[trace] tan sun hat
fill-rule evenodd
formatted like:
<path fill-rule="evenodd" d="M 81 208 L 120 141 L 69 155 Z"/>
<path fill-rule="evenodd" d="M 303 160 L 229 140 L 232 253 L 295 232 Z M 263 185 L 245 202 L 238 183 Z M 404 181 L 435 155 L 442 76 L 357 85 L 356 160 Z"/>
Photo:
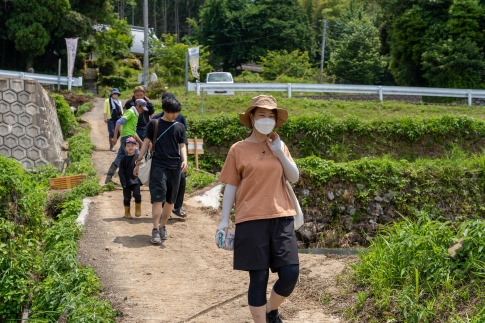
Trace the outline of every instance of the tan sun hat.
<path fill-rule="evenodd" d="M 142 91 L 142 92 L 146 93 L 146 91 L 143 86 L 139 85 L 135 87 L 134 92 Z"/>
<path fill-rule="evenodd" d="M 251 104 L 244 113 L 239 115 L 240 121 L 245 127 L 252 128 L 250 116 L 250 112 L 256 107 L 263 108 L 271 110 L 277 110 L 278 118 L 276 121 L 275 128 L 277 128 L 284 124 L 288 117 L 288 113 L 285 109 L 277 108 L 276 100 L 273 96 L 267 95 L 260 95 L 253 98 Z"/>

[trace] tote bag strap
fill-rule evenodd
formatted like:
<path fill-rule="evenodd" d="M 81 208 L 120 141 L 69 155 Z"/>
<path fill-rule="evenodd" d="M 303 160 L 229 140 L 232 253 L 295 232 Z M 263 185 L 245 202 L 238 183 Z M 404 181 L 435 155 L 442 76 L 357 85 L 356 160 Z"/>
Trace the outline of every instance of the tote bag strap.
<path fill-rule="evenodd" d="M 152 142 L 152 146 L 151 151 L 155 151 L 155 146 L 156 140 L 157 142 L 156 136 L 158 132 L 158 119 L 155 119 L 155 126 Z"/>
<path fill-rule="evenodd" d="M 165 130 L 162 134 L 160 134 L 156 140 L 157 141 L 172 127 L 179 122 L 175 121 L 172 125 Z"/>

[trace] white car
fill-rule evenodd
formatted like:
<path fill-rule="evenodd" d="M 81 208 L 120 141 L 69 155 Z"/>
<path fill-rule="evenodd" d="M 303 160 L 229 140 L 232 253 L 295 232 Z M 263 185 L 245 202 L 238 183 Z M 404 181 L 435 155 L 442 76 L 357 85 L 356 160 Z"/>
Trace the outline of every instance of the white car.
<path fill-rule="evenodd" d="M 227 72 L 210 72 L 212 73 L 208 73 L 206 79 L 206 83 L 234 83 L 234 81 L 231 73 Z M 209 89 L 205 90 L 207 94 L 230 95 L 234 95 L 234 91 L 232 90 L 226 90 L 220 89 L 222 90 L 212 89 Z"/>

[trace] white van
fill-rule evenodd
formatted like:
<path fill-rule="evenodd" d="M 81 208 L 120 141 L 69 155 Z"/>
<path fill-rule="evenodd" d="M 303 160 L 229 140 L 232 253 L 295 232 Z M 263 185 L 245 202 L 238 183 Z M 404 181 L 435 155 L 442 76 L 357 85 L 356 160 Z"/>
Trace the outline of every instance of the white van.
<path fill-rule="evenodd" d="M 206 79 L 206 83 L 234 83 L 234 81 L 231 73 L 227 72 L 210 72 L 212 73 L 208 73 Z M 208 94 L 229 95 L 234 95 L 234 91 L 232 90 L 225 90 L 209 89 L 205 91 Z"/>

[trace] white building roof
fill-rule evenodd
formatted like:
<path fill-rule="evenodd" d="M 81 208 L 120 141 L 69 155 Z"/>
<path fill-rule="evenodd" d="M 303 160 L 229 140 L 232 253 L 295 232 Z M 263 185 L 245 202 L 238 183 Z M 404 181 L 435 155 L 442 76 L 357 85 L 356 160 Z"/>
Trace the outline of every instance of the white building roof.
<path fill-rule="evenodd" d="M 144 45 L 143 47 L 144 37 L 144 27 L 135 26 L 131 26 L 131 32 L 133 36 L 133 44 L 130 50 L 130 52 L 135 53 L 133 54 L 143 55 L 144 51 Z M 154 33 L 153 32 L 153 28 L 149 28 L 148 36 L 151 37 L 155 37 L 153 38 L 158 39 Z"/>
<path fill-rule="evenodd" d="M 136 26 L 131 26 L 131 33 L 133 37 L 133 43 L 131 49 L 130 47 L 130 52 L 139 55 L 143 55 L 144 53 L 143 40 L 144 42 L 144 27 Z M 97 24 L 92 27 L 97 31 L 101 31 L 104 29 L 108 29 L 110 25 L 98 24 Z M 158 39 L 154 33 L 153 32 L 153 28 L 149 28 L 148 32 L 148 36 L 153 38 Z"/>

